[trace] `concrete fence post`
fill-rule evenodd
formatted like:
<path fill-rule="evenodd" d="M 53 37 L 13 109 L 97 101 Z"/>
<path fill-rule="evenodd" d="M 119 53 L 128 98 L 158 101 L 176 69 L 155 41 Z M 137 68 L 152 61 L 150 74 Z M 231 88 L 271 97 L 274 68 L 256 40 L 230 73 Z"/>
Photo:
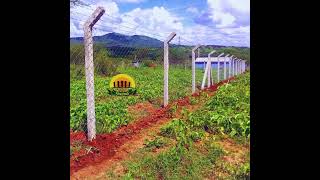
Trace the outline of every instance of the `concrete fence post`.
<path fill-rule="evenodd" d="M 236 64 L 236 73 L 238 76 L 239 72 L 239 60 L 241 59 L 237 59 Z"/>
<path fill-rule="evenodd" d="M 197 57 L 200 58 L 200 48 L 201 47 L 197 48 Z M 202 63 L 204 63 L 203 66 L 204 64 L 204 69 L 202 70 L 205 70 L 205 62 Z"/>
<path fill-rule="evenodd" d="M 229 55 L 228 53 L 224 58 L 224 80 L 228 79 L 227 78 L 226 73 L 226 61 Z"/>
<path fill-rule="evenodd" d="M 203 78 L 201 86 L 201 90 L 203 90 L 205 86 L 205 82 L 207 77 L 209 68 L 209 67 L 207 62 L 206 66 Z"/>
<path fill-rule="evenodd" d="M 195 91 L 195 50 L 197 50 L 198 48 L 198 52 L 199 54 L 199 50 L 200 45 L 195 46 L 192 50 L 192 93 L 196 92 Z"/>
<path fill-rule="evenodd" d="M 241 72 L 244 73 L 244 60 L 242 60 L 241 67 Z"/>
<path fill-rule="evenodd" d="M 244 60 L 242 60 L 241 67 L 241 73 L 243 73 L 244 72 L 243 67 Z"/>
<path fill-rule="evenodd" d="M 238 65 L 238 57 L 235 61 L 235 75 L 239 74 L 238 73 L 238 70 L 237 72 L 238 68 L 237 69 Z"/>
<path fill-rule="evenodd" d="M 229 71 L 228 75 L 229 73 L 228 77 L 229 79 L 232 75 L 231 74 L 232 63 L 232 59 L 234 55 L 231 55 L 230 59 L 229 57 Z"/>
<path fill-rule="evenodd" d="M 242 62 L 241 58 L 238 63 L 238 73 L 240 76 L 241 72 L 241 60 Z"/>
<path fill-rule="evenodd" d="M 232 56 L 231 61 L 231 76 L 233 76 L 233 74 L 234 72 L 233 73 L 234 63 L 233 65 L 234 61 L 234 57 L 233 59 L 234 56 Z"/>
<path fill-rule="evenodd" d="M 208 59 L 207 63 L 209 67 L 207 74 L 208 72 L 208 87 L 210 87 L 211 86 L 213 82 L 212 81 L 212 75 L 211 77 L 212 73 L 212 70 L 211 65 L 212 67 L 211 59 L 211 55 L 216 51 L 214 50 L 208 54 Z"/>
<path fill-rule="evenodd" d="M 224 56 L 224 53 L 220 53 L 222 54 L 218 55 L 217 60 L 217 83 L 221 82 L 220 81 L 220 63 L 219 59 L 223 54 Z"/>
<path fill-rule="evenodd" d="M 239 64 L 239 74 L 241 74 L 242 73 L 241 68 L 242 59 L 240 59 Z"/>
<path fill-rule="evenodd" d="M 93 51 L 93 47 L 92 28 L 105 12 L 104 8 L 100 7 L 98 7 L 89 18 L 85 23 L 83 27 L 84 33 L 84 38 L 85 60 L 85 68 L 86 84 L 87 106 L 87 135 L 88 141 L 93 141 L 96 137 L 96 129 L 95 108 L 94 83 L 94 72 Z"/>
<path fill-rule="evenodd" d="M 233 60 L 232 73 L 234 77 L 235 75 L 235 65 L 237 57 L 236 59 L 236 56 Z"/>
<path fill-rule="evenodd" d="M 168 104 L 169 99 L 168 88 L 168 83 L 169 61 L 169 43 L 176 35 L 175 31 L 174 33 L 173 31 L 167 38 L 164 42 L 164 106 L 165 108 Z"/>

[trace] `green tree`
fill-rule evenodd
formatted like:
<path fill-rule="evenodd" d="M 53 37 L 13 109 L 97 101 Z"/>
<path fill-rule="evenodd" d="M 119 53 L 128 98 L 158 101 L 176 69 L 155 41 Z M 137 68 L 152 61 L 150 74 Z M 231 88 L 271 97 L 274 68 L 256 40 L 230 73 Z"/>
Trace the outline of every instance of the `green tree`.
<path fill-rule="evenodd" d="M 95 72 L 96 74 L 104 76 L 111 76 L 115 74 L 118 66 L 119 64 L 117 61 L 113 60 L 109 57 L 108 51 L 104 48 L 100 48 L 102 47 L 98 45 L 97 50 L 94 54 L 94 58 Z"/>
<path fill-rule="evenodd" d="M 217 50 L 218 53 L 224 52 L 226 54 L 231 54 L 241 59 L 247 60 L 247 64 L 248 62 L 250 65 L 250 48 L 237 48 L 231 47 L 233 48 L 222 48 Z"/>
<path fill-rule="evenodd" d="M 169 53 L 170 59 L 170 61 L 174 64 L 182 64 L 189 60 L 189 56 L 191 53 L 191 51 L 186 48 L 182 47 L 173 47 L 175 48 L 171 48 Z"/>
<path fill-rule="evenodd" d="M 70 47 L 70 62 L 71 64 L 84 65 L 84 59 L 85 55 L 84 48 L 82 44 L 71 44 Z"/>

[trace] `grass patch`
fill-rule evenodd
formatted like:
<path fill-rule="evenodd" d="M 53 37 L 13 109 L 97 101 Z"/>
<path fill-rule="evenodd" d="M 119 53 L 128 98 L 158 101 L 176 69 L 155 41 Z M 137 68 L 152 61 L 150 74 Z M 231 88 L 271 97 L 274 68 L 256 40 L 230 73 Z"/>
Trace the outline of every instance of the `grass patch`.
<path fill-rule="evenodd" d="M 164 152 L 160 153 L 156 156 L 141 154 L 131 161 L 124 163 L 127 170 L 125 175 L 121 179 L 181 179 L 182 176 L 184 180 L 185 179 L 203 179 L 207 175 L 206 172 L 208 172 L 216 161 L 223 153 L 222 149 L 218 146 L 209 143 L 204 146 L 202 150 L 192 145 L 188 150 L 184 148 L 174 147 Z"/>
<path fill-rule="evenodd" d="M 158 149 L 166 146 L 167 144 L 168 146 L 168 140 L 162 137 L 156 137 L 155 139 L 150 141 L 151 140 L 146 139 L 144 144 L 144 148 L 149 151 L 155 151 L 153 150 Z"/>

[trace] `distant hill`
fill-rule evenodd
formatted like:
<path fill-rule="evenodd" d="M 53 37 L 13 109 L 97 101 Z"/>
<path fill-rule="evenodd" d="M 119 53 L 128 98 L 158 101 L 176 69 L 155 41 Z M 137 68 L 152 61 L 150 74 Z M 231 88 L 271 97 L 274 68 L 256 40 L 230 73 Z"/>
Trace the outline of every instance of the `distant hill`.
<path fill-rule="evenodd" d="M 106 47 L 112 47 L 116 46 L 127 47 L 137 48 L 146 47 L 156 48 L 163 47 L 163 42 L 157 39 L 146 36 L 140 35 L 136 35 L 130 36 L 118 33 L 110 33 L 100 36 L 94 36 L 93 39 L 95 43 L 98 43 L 105 44 Z M 74 38 L 70 38 L 70 43 L 77 43 L 75 44 L 83 43 L 83 37 L 72 37 Z M 216 49 L 232 47 L 234 46 L 231 46 L 211 45 L 202 46 L 205 48 L 211 48 Z M 172 47 L 191 47 L 189 46 L 172 44 Z M 246 47 L 236 47 L 234 48 L 246 49 L 248 48 Z"/>
<path fill-rule="evenodd" d="M 94 36 L 93 38 L 94 42 L 104 44 L 108 47 L 115 46 L 137 47 L 154 47 L 154 48 L 163 46 L 163 42 L 157 39 L 146 36 L 138 35 L 129 36 L 117 33 L 110 33 L 100 36 Z M 83 43 L 83 37 L 73 37 L 75 38 L 70 38 L 70 43 Z"/>
<path fill-rule="evenodd" d="M 247 47 L 242 47 L 230 46 L 216 45 L 206 45 L 201 47 L 210 48 L 216 49 L 223 48 L 233 48 L 246 49 L 250 49 Z"/>

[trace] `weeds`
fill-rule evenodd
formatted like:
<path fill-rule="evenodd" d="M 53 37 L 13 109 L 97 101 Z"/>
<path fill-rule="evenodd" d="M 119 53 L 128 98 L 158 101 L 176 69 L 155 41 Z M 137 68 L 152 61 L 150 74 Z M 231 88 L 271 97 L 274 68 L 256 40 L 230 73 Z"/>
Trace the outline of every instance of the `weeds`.
<path fill-rule="evenodd" d="M 144 146 L 145 144 L 145 149 L 150 150 L 148 151 L 152 151 L 159 148 L 166 146 L 168 142 L 163 138 L 161 137 L 156 137 L 154 140 L 150 141 L 147 138 L 145 141 Z"/>

